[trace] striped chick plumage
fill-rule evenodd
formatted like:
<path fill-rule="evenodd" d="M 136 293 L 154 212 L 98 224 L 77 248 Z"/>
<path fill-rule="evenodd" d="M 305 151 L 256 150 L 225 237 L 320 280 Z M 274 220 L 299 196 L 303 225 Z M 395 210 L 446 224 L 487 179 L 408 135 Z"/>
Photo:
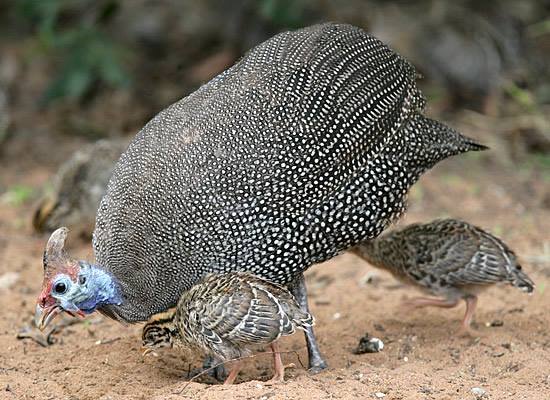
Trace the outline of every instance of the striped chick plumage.
<path fill-rule="evenodd" d="M 276 373 L 274 379 L 283 380 L 282 365 L 277 349 L 276 341 L 283 336 L 292 335 L 298 329 L 304 330 L 315 322 L 309 313 L 303 312 L 290 292 L 285 288 L 248 273 L 229 273 L 227 274 L 212 274 L 183 294 L 173 313 L 156 315 L 147 323 L 143 330 L 143 344 L 147 347 L 160 347 L 167 344 L 198 350 L 210 355 L 221 361 L 237 360 L 251 355 L 255 346 L 271 345 L 274 352 Z M 226 382 L 232 383 L 241 365 L 238 361 L 233 368 Z"/>
<path fill-rule="evenodd" d="M 478 292 L 490 285 L 501 282 L 507 282 L 529 293 L 533 291 L 534 285 L 530 278 L 523 272 L 515 254 L 502 240 L 478 227 L 457 219 L 441 219 L 425 224 L 412 224 L 400 230 L 395 230 L 370 241 L 364 242 L 355 247 L 354 251 L 374 266 L 387 270 L 400 280 L 414 285 L 432 294 L 443 298 L 443 300 L 422 298 L 413 300 L 412 304 L 417 306 L 430 305 L 446 307 L 455 306 L 460 299 L 465 299 L 468 305 L 464 323 L 465 328 L 469 326 Z"/>

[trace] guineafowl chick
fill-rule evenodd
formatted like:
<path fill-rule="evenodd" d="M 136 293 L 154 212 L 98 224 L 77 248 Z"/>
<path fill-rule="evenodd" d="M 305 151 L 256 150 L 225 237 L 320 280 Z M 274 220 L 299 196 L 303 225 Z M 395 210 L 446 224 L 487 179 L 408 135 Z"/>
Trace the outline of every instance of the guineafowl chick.
<path fill-rule="evenodd" d="M 292 294 L 285 288 L 251 274 L 242 272 L 223 274 L 211 274 L 183 294 L 174 311 L 153 316 L 143 329 L 143 345 L 148 349 L 169 346 L 176 346 L 201 351 L 221 361 L 236 360 L 224 384 L 233 383 L 242 365 L 242 358 L 252 354 L 252 348 L 256 346 L 269 345 L 273 352 L 275 374 L 271 381 L 275 382 L 284 381 L 284 369 L 278 347 L 277 340 L 282 336 L 292 335 L 297 328 L 303 330 L 313 325 L 314 319 L 309 313 L 302 311 Z"/>
<path fill-rule="evenodd" d="M 50 232 L 61 226 L 66 226 L 88 237 L 92 234 L 96 213 L 101 200 L 107 189 L 107 185 L 115 165 L 121 154 L 128 145 L 129 139 L 103 139 L 86 146 L 77 151 L 72 157 L 60 166 L 52 181 L 51 191 L 46 192 L 39 202 L 33 215 L 33 226 L 37 232 Z"/>
<path fill-rule="evenodd" d="M 477 294 L 483 289 L 494 283 L 507 282 L 530 294 L 534 288 L 534 283 L 523 271 L 513 251 L 499 239 L 483 230 L 466 222 L 454 219 L 442 219 L 426 224 L 412 224 L 401 230 L 396 230 L 371 241 L 365 241 L 354 248 L 355 253 L 365 259 L 374 266 L 387 270 L 400 280 L 414 285 L 438 297 L 419 297 L 411 300 L 410 305 L 414 307 L 433 306 L 450 308 L 456 306 L 460 299 L 464 299 L 467 306 L 461 329 L 468 332 L 477 302 Z"/>

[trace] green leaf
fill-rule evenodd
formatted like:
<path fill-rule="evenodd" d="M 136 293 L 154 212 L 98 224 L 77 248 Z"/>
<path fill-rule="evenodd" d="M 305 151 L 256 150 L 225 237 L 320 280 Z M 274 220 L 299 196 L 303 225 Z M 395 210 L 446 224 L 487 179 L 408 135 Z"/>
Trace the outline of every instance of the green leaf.
<path fill-rule="evenodd" d="M 260 0 L 258 3 L 258 11 L 261 16 L 279 26 L 293 28 L 297 28 L 303 25 L 304 17 L 306 6 L 306 0 Z"/>
<path fill-rule="evenodd" d="M 23 204 L 29 200 L 32 196 L 35 190 L 31 187 L 22 185 L 17 185 L 12 187 L 1 196 L 0 197 L 1 202 L 9 205 L 18 206 Z"/>
<path fill-rule="evenodd" d="M 90 0 L 18 0 L 18 13 L 36 26 L 36 40 L 42 50 L 41 56 L 48 56 L 57 63 L 59 71 L 49 84 L 41 98 L 40 103 L 47 106 L 53 100 L 64 98 L 78 100 L 90 92 L 92 85 L 103 83 L 114 88 L 127 86 L 130 80 L 120 60 L 120 55 L 124 50 L 117 46 L 112 37 L 105 34 L 102 25 L 112 18 L 119 8 L 116 0 L 97 2 Z M 58 16 L 64 13 L 69 13 L 72 17 L 68 22 L 64 20 L 62 24 Z M 97 12 L 97 18 L 92 19 L 88 18 L 89 8 L 95 8 Z"/>

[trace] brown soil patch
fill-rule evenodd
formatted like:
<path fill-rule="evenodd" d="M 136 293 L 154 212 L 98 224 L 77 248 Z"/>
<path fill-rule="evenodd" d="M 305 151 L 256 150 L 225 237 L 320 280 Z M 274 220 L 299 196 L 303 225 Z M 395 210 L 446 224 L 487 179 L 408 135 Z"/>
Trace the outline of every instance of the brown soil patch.
<path fill-rule="evenodd" d="M 348 399 L 369 398 L 400 399 L 474 399 L 471 388 L 482 388 L 490 399 L 550 399 L 550 335 L 549 331 L 550 277 L 550 210 L 544 207 L 550 184 L 547 170 L 500 165 L 488 154 L 462 157 L 447 161 L 425 176 L 412 192 L 410 211 L 402 222 L 425 221 L 445 215 L 459 217 L 492 230 L 510 244 L 523 259 L 524 268 L 537 283 L 535 295 L 528 296 L 510 287 L 495 287 L 482 294 L 475 320 L 479 338 L 462 338 L 455 336 L 464 307 L 449 310 L 431 309 L 406 313 L 399 305 L 403 297 L 414 295 L 414 290 L 400 286 L 388 275 L 374 269 L 351 254 L 344 254 L 325 264 L 312 267 L 307 274 L 312 309 L 317 319 L 317 334 L 330 366 L 329 371 L 313 376 L 302 369 L 295 353 L 284 354 L 284 362 L 295 362 L 297 368 L 287 371 L 287 383 L 270 387 L 263 383 L 272 373 L 270 356 L 259 356 L 250 361 L 234 386 L 227 387 L 206 383 L 191 383 L 180 393 L 186 382 L 184 377 L 189 366 L 197 367 L 200 360 L 184 360 L 175 352 L 163 352 L 157 357 L 142 358 L 140 351 L 140 326 L 125 327 L 98 315 L 89 317 L 87 321 L 70 326 L 53 335 L 54 344 L 46 348 L 29 339 L 19 340 L 15 337 L 22 327 L 30 324 L 42 277 L 41 256 L 46 237 L 32 234 L 29 224 L 31 205 L 15 206 L 4 204 L 0 207 L 0 278 L 11 271 L 19 275 L 17 281 L 0 290 L 0 399 L 15 399 Z M 21 162 L 2 166 L 2 184 L 8 186 L 16 182 L 34 185 L 42 184 L 50 171 Z M 351 352 L 366 332 L 383 340 L 386 346 L 381 353 L 356 355 Z M 299 334 L 283 342 L 283 350 L 296 350 L 304 364 L 306 359 L 303 337 Z M 74 239 L 70 244 L 77 255 L 91 258 L 91 245 Z M 486 326 L 496 320 L 502 321 L 502 327 Z M 372 274 L 370 283 L 366 283 L 365 274 Z"/>

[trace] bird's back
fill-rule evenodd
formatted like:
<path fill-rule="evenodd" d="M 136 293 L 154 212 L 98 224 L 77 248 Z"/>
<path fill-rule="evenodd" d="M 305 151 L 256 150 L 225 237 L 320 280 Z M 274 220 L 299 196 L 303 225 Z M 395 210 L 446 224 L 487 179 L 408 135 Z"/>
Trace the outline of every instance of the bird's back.
<path fill-rule="evenodd" d="M 424 102 L 416 87 L 414 68 L 383 44 L 360 29 L 348 25 L 325 24 L 280 34 L 251 50 L 235 65 L 193 93 L 160 113 L 143 128 L 119 161 L 97 215 L 94 245 L 97 262 L 117 278 L 124 300 L 122 306 L 109 306 L 109 312 L 127 321 L 142 320 L 175 304 L 179 296 L 207 273 L 246 270 L 277 283 L 288 283 L 314 263 L 323 261 L 361 241 L 376 236 L 403 211 L 406 192 L 422 172 L 442 158 L 475 148 L 457 133 L 420 115 Z"/>
<path fill-rule="evenodd" d="M 363 248 L 362 253 L 376 265 L 383 267 L 420 285 L 433 290 L 448 287 L 464 287 L 472 285 L 486 285 L 498 282 L 508 282 L 529 292 L 533 290 L 533 283 L 522 271 L 513 251 L 498 238 L 483 230 L 466 222 L 453 219 L 443 219 L 424 224 L 414 224 L 382 236 Z"/>

